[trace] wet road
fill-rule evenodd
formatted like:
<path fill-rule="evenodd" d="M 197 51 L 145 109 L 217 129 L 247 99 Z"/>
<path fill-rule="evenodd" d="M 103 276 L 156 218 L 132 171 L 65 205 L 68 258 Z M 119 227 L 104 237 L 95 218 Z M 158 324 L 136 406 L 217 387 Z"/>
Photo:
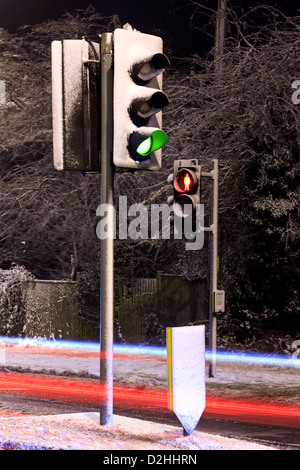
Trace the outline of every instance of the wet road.
<path fill-rule="evenodd" d="M 1 390 L 0 397 L 0 415 L 18 414 L 25 415 L 45 415 L 99 411 L 97 393 L 92 395 L 84 392 L 91 385 L 97 387 L 97 380 L 77 379 L 64 379 L 63 383 L 72 385 L 72 390 L 79 390 L 79 395 L 74 394 L 66 399 L 65 391 L 54 390 L 54 384 L 60 379 L 56 377 L 42 376 L 38 375 L 38 380 L 45 379 L 45 384 L 51 380 L 53 390 L 47 391 L 44 384 L 42 395 L 32 388 L 29 393 L 25 386 L 16 390 L 13 386 L 13 380 L 11 380 L 11 390 Z M 227 420 L 223 410 L 223 414 L 211 416 L 204 412 L 203 416 L 198 423 L 197 430 L 211 434 L 216 434 L 240 439 L 289 450 L 300 450 L 300 427 L 294 424 L 291 428 L 287 425 L 266 424 L 236 420 L 231 416 Z M 181 426 L 174 414 L 159 405 L 156 410 L 154 404 L 141 403 L 137 406 L 130 406 L 128 402 L 122 405 L 122 401 L 119 396 L 113 413 L 138 419 L 159 422 L 164 424 Z M 19 379 L 22 380 L 22 374 L 19 374 Z M 34 375 L 31 380 L 34 385 Z"/>

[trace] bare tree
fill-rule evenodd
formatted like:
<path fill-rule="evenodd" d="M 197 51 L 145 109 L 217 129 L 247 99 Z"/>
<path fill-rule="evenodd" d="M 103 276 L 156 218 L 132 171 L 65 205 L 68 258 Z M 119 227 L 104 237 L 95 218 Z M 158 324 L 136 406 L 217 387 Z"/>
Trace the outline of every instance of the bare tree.
<path fill-rule="evenodd" d="M 292 102 L 292 82 L 300 78 L 298 52 L 300 22 L 299 17 L 287 18 L 274 8 L 257 5 L 248 11 L 230 9 L 227 16 L 228 32 L 223 54 L 221 79 L 216 73 L 214 47 L 205 54 L 197 55 L 184 60 L 173 58 L 173 67 L 164 75 L 164 85 L 171 103 L 163 113 L 164 128 L 170 140 L 164 151 L 162 172 L 119 172 L 115 175 L 116 201 L 119 195 L 128 195 L 128 206 L 134 202 L 165 203 L 173 189 L 165 182 L 175 159 L 198 158 L 206 171 L 210 169 L 212 158 L 218 158 L 220 167 L 221 271 L 231 317 L 240 316 L 246 326 L 249 315 L 289 315 L 299 318 L 299 142 L 299 107 Z M 6 105 L 0 105 L 0 129 L 2 137 L 0 151 L 0 186 L 1 202 L 0 225 L 0 260 L 15 261 L 23 264 L 38 277 L 71 277 L 71 255 L 77 267 L 84 264 L 98 268 L 99 241 L 95 235 L 96 211 L 100 198 L 99 178 L 57 172 L 53 169 L 52 156 L 50 60 L 51 40 L 87 36 L 93 38 L 103 30 L 113 30 L 119 19 L 105 19 L 92 10 L 64 16 L 61 20 L 22 29 L 16 37 L 0 30 L 0 79 L 6 83 Z M 186 254 L 181 241 L 147 240 L 116 240 L 116 273 L 122 277 L 155 275 L 157 269 L 199 276 L 205 270 L 207 251 Z M 202 198 L 209 216 L 209 185 L 203 181 Z M 193 22 L 202 6 L 194 0 Z M 215 13 L 205 8 L 210 23 L 216 20 Z M 277 292 L 284 292 L 280 299 Z"/>
<path fill-rule="evenodd" d="M 292 84 L 300 75 L 297 51 L 299 43 L 300 17 L 288 18 L 272 7 L 257 6 L 247 12 L 228 10 L 228 33 L 223 56 L 221 78 L 215 74 L 213 51 L 205 57 L 196 56 L 186 64 L 186 73 L 178 72 L 177 79 L 170 84 L 172 105 L 171 140 L 173 147 L 173 158 L 199 158 L 205 167 L 212 158 L 218 158 L 220 166 L 220 209 L 222 233 L 221 270 L 223 274 L 223 284 L 227 292 L 227 306 L 231 314 L 239 317 L 239 326 L 242 318 L 246 335 L 249 325 L 259 325 L 263 319 L 273 321 L 273 325 L 299 325 L 299 266 L 299 114 L 300 108 L 292 102 Z M 249 322 L 254 314 L 256 321 Z"/>
<path fill-rule="evenodd" d="M 95 234 L 96 216 L 96 209 L 100 199 L 100 174 L 93 177 L 58 172 L 53 168 L 51 106 L 51 42 L 56 39 L 81 38 L 85 36 L 94 38 L 105 28 L 112 27 L 117 20 L 104 18 L 90 7 L 88 10 L 65 15 L 61 20 L 48 22 L 41 25 L 25 26 L 15 35 L 10 35 L 5 31 L 0 31 L 0 79 L 6 84 L 6 102 L 0 106 L 0 128 L 1 132 L 0 165 L 0 190 L 1 202 L 0 225 L 0 261 L 6 265 L 13 261 L 24 265 L 38 277 L 51 278 L 71 277 L 71 255 L 77 267 L 90 262 L 97 254 L 99 242 Z"/>

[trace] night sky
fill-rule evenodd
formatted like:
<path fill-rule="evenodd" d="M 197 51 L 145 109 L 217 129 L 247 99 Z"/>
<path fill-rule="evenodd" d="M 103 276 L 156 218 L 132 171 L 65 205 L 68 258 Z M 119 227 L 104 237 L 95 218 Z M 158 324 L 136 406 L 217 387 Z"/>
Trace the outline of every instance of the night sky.
<path fill-rule="evenodd" d="M 0 0 L 0 26 L 6 29 L 10 32 L 16 32 L 19 27 L 25 24 L 30 24 L 39 23 L 51 19 L 59 18 L 66 11 L 72 11 L 79 8 L 85 9 L 89 4 L 94 5 L 98 11 L 104 15 L 118 14 L 122 23 L 130 22 L 137 29 L 151 27 L 165 28 L 172 27 L 175 23 L 178 28 L 187 28 L 189 17 L 194 8 L 187 5 L 189 0 L 79 0 Z M 235 6 L 241 6 L 247 8 L 248 5 L 262 3 L 277 6 L 282 10 L 291 15 L 296 14 L 300 7 L 298 0 L 279 0 L 276 2 L 269 0 L 264 0 L 260 2 L 248 0 L 229 0 L 229 2 Z M 199 0 L 200 3 L 214 10 L 217 8 L 217 0 Z M 184 6 L 175 13 L 168 14 L 173 6 Z"/>
<path fill-rule="evenodd" d="M 185 49 L 193 52 L 200 51 L 204 36 L 198 31 L 190 31 L 190 17 L 194 8 L 188 4 L 190 0 L 70 0 L 0 0 L 0 26 L 15 34 L 19 28 L 25 24 L 40 23 L 49 19 L 58 19 L 67 11 L 71 12 L 77 9 L 85 9 L 91 4 L 101 13 L 105 16 L 118 15 L 122 24 L 129 23 L 136 29 L 146 33 L 165 31 Z M 227 0 L 236 7 L 243 7 L 246 11 L 249 5 L 263 3 L 278 7 L 287 14 L 292 16 L 298 14 L 300 9 L 299 0 L 280 0 L 276 2 L 269 0 L 259 2 L 248 0 Z M 204 5 L 213 10 L 217 10 L 217 0 L 198 0 Z M 201 15 L 197 17 L 198 27 L 201 22 L 206 23 L 207 18 L 203 9 Z M 214 34 L 214 26 L 211 24 L 211 34 Z"/>
<path fill-rule="evenodd" d="M 169 10 L 164 8 L 170 0 L 154 0 L 148 1 L 126 0 L 28 0 L 0 0 L 0 25 L 11 32 L 15 32 L 20 25 L 27 24 L 38 23 L 46 20 L 58 18 L 66 11 L 72 11 L 80 8 L 84 9 L 91 4 L 95 6 L 98 11 L 104 15 L 108 15 L 118 14 L 123 23 L 129 22 L 134 24 L 137 29 L 141 26 L 148 24 L 161 25 Z"/>

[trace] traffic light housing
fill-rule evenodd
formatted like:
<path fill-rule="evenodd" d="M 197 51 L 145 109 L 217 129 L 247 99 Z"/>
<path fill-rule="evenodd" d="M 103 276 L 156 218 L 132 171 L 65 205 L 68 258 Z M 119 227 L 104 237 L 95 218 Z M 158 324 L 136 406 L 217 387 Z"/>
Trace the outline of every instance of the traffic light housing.
<path fill-rule="evenodd" d="M 113 160 L 116 167 L 137 169 L 156 170 L 161 168 L 162 147 L 168 142 L 168 138 L 162 130 L 162 110 L 169 102 L 167 97 L 162 90 L 162 72 L 169 64 L 169 60 L 163 53 L 163 40 L 159 37 L 146 34 L 127 28 L 128 29 L 116 29 L 114 33 L 114 87 L 113 106 L 114 118 L 113 141 Z"/>
<path fill-rule="evenodd" d="M 178 160 L 174 162 L 173 189 L 174 196 L 173 203 L 173 207 L 174 213 L 177 217 L 182 218 L 188 217 L 192 214 L 194 216 L 196 212 L 196 208 L 197 204 L 200 204 L 200 190 L 201 168 L 197 160 Z M 185 205 L 193 206 L 191 211 L 186 211 Z"/>
<path fill-rule="evenodd" d="M 100 114 L 101 110 L 100 101 L 101 94 L 99 69 L 100 65 L 100 44 L 83 40 L 71 40 L 53 41 L 51 45 L 52 65 L 52 109 L 53 131 L 53 147 L 54 167 L 58 170 L 69 170 L 85 172 L 100 172 L 99 154 L 101 142 Z"/>

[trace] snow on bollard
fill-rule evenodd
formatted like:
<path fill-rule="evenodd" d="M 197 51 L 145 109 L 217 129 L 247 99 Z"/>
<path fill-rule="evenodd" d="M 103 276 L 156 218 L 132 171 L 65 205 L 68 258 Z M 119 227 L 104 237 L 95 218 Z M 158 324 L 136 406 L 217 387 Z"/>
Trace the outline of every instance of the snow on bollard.
<path fill-rule="evenodd" d="M 168 366 L 168 401 L 169 409 L 174 412 L 182 424 L 184 431 L 184 435 L 190 435 L 194 430 L 197 425 L 205 407 L 205 325 L 199 325 L 197 326 L 191 326 L 167 328 L 167 344 Z"/>

